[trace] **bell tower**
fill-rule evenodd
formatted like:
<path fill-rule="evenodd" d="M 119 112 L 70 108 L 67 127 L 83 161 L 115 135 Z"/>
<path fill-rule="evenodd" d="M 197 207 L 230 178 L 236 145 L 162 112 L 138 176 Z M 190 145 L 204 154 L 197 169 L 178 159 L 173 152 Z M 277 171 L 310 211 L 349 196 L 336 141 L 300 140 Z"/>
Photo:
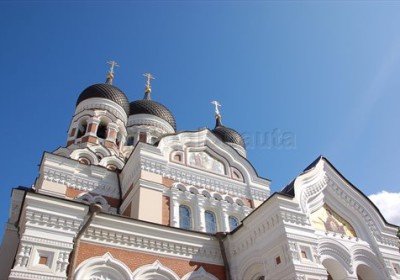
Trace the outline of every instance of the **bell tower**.
<path fill-rule="evenodd" d="M 56 153 L 78 160 L 81 164 L 91 164 L 104 166 L 111 170 L 119 169 L 123 168 L 124 160 L 123 148 L 126 144 L 127 134 L 126 126 L 129 113 L 129 102 L 124 92 L 113 85 L 114 73 L 114 68 L 120 66 L 114 61 L 109 61 L 110 67 L 107 77 L 106 82 L 92 85 L 83 90 L 77 99 L 75 112 L 68 131 L 67 147 L 57 150 Z"/>

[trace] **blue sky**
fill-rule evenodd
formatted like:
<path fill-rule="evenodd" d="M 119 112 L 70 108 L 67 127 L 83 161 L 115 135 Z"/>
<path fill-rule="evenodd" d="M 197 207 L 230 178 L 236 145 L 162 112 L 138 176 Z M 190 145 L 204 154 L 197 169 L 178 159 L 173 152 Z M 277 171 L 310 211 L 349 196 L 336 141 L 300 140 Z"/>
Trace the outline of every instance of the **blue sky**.
<path fill-rule="evenodd" d="M 2 228 L 7 218 L 11 188 L 21 185 L 30 186 L 35 180 L 43 151 L 52 151 L 66 143 L 67 131 L 80 92 L 89 85 L 104 81 L 108 69 L 107 60 L 116 60 L 121 66 L 116 69 L 114 84 L 123 90 L 130 100 L 142 98 L 145 80 L 141 74 L 151 71 L 157 79 L 153 81 L 153 98 L 167 106 L 174 113 L 179 131 L 214 126 L 212 100 L 219 100 L 224 124 L 243 133 L 248 141 L 248 157 L 262 177 L 272 179 L 272 191 L 279 191 L 320 154 L 326 156 L 342 174 L 367 195 L 387 192 L 378 206 L 393 204 L 383 213 L 393 222 L 400 223 L 397 209 L 400 202 L 399 184 L 400 102 L 400 2 L 390 1 L 168 1 L 1 1 L 0 6 L 1 45 L 0 50 L 2 93 L 2 154 L 0 188 L 2 199 L 0 219 Z M 288 137 L 284 143 L 273 141 L 272 134 Z"/>

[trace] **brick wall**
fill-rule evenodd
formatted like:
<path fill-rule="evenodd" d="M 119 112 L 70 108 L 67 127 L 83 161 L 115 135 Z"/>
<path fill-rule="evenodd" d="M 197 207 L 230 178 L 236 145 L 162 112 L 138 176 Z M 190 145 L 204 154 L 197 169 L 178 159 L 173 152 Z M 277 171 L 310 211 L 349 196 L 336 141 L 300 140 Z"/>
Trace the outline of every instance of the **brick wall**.
<path fill-rule="evenodd" d="M 133 273 L 138 268 L 144 265 L 151 264 L 158 260 L 163 265 L 174 271 L 179 277 L 181 277 L 190 272 L 195 271 L 201 267 L 203 267 L 207 272 L 212 274 L 221 280 L 225 279 L 224 267 L 219 265 L 200 263 L 187 260 L 168 257 L 163 257 L 159 255 L 154 255 L 135 251 L 116 248 L 93 244 L 85 242 L 81 242 L 78 249 L 77 262 L 77 267 L 86 259 L 97 256 L 102 256 L 108 252 L 115 258 L 127 265 Z"/>

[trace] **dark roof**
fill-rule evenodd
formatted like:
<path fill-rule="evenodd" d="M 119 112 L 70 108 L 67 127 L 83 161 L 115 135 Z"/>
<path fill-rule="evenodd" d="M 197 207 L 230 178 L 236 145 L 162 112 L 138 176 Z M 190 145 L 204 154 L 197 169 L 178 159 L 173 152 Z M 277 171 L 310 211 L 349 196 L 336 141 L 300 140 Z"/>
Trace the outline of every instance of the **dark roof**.
<path fill-rule="evenodd" d="M 125 94 L 118 88 L 110 84 L 106 83 L 100 84 L 95 84 L 88 87 L 81 93 L 77 100 L 76 105 L 83 101 L 87 99 L 94 98 L 104 98 L 113 101 L 119 105 L 123 108 L 127 115 L 129 115 L 129 102 Z"/>
<path fill-rule="evenodd" d="M 212 131 L 219 139 L 226 143 L 233 143 L 239 145 L 245 149 L 246 148 L 244 140 L 240 134 L 236 131 L 233 129 L 223 126 L 219 118 L 217 118 L 215 127 Z"/>
<path fill-rule="evenodd" d="M 285 187 L 280 191 L 280 193 L 289 195 L 293 197 L 295 196 L 294 189 L 294 183 L 297 178 L 298 177 L 306 173 L 314 168 L 323 157 L 321 156 L 317 157 L 312 163 L 303 170 L 301 174 L 300 174 L 294 179 Z"/>
<path fill-rule="evenodd" d="M 166 121 L 173 127 L 174 131 L 176 131 L 176 122 L 174 117 L 170 111 L 163 105 L 155 101 L 148 99 L 144 99 L 142 100 L 137 100 L 130 103 L 130 115 L 143 114 L 148 114 L 156 116 Z"/>
<path fill-rule="evenodd" d="M 398 227 L 398 226 L 391 223 L 387 222 L 385 218 L 380 211 L 376 205 L 370 200 L 368 196 L 364 194 L 361 190 L 354 185 L 336 169 L 336 167 L 325 157 L 321 155 L 316 159 L 307 167 L 303 170 L 303 172 L 299 175 L 285 187 L 282 191 L 278 192 L 277 193 L 277 194 L 284 195 L 291 197 L 295 197 L 294 188 L 294 183 L 297 178 L 315 168 L 316 165 L 322 160 L 324 160 L 342 179 L 350 186 L 369 202 L 378 213 L 385 223 L 392 226 Z"/>

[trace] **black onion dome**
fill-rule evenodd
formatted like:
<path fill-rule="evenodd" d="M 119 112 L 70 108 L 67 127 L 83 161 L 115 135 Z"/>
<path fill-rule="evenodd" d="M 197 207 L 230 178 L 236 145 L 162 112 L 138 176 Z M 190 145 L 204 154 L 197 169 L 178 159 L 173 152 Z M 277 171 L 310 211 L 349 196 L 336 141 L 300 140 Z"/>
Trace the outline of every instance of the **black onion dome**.
<path fill-rule="evenodd" d="M 108 83 L 102 84 L 95 84 L 88 87 L 81 93 L 77 100 L 76 105 L 85 100 L 91 98 L 103 98 L 111 100 L 119 105 L 123 108 L 127 115 L 129 115 L 129 102 L 125 94 L 118 88 Z"/>
<path fill-rule="evenodd" d="M 148 114 L 156 116 L 168 122 L 173 128 L 176 132 L 176 122 L 174 117 L 170 111 L 163 105 L 157 102 L 150 99 L 145 99 L 141 100 L 137 100 L 130 103 L 130 115 L 143 114 Z"/>
<path fill-rule="evenodd" d="M 238 145 L 246 149 L 244 140 L 240 134 L 236 131 L 233 129 L 223 126 L 218 117 L 217 119 L 216 126 L 212 131 L 218 138 L 224 142 L 229 143 L 233 143 Z"/>

